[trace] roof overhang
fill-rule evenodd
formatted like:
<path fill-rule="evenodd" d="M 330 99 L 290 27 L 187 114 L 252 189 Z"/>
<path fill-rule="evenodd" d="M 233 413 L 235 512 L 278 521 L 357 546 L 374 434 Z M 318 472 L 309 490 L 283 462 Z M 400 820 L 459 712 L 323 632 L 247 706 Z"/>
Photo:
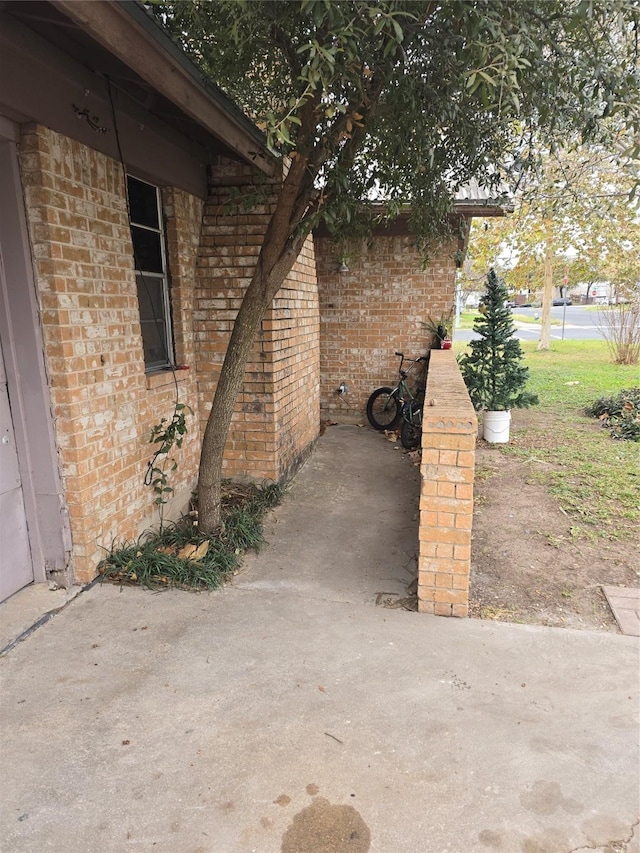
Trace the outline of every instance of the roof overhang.
<path fill-rule="evenodd" d="M 486 198 L 455 200 L 449 215 L 450 222 L 457 223 L 462 219 L 493 217 L 501 217 L 512 211 L 512 203 L 506 198 L 492 199 Z M 411 214 L 410 206 L 406 205 L 394 219 L 387 221 L 383 219 L 373 228 L 373 234 L 377 236 L 403 236 L 412 234 L 410 222 Z M 318 237 L 330 237 L 331 234 L 322 222 L 313 232 Z M 384 204 L 373 205 L 373 213 L 383 218 L 386 209 Z"/>
<path fill-rule="evenodd" d="M 268 175 L 276 174 L 277 160 L 267 149 L 264 135 L 223 92 L 212 84 L 174 43 L 151 15 L 136 0 L 51 0 L 33 2 L 3 2 L 3 9 L 89 69 L 112 80 L 114 84 L 172 127 L 215 154 L 231 156 L 252 164 Z"/>

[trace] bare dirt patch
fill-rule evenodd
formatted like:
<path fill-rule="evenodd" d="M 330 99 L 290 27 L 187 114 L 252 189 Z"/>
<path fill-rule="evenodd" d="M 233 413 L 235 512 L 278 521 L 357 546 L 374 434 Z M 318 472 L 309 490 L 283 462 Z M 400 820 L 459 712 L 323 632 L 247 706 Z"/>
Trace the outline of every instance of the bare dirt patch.
<path fill-rule="evenodd" d="M 472 549 L 470 612 L 476 618 L 615 632 L 619 630 L 601 589 L 602 585 L 638 586 L 640 579 L 637 532 L 633 527 L 616 537 L 576 535 L 576 520 L 562 510 L 559 502 L 539 480 L 540 468 L 556 466 L 558 450 L 551 439 L 548 453 L 542 453 L 534 460 L 503 453 L 498 445 L 492 445 L 478 439 L 476 453 L 476 478 Z M 512 436 L 516 439 L 531 429 L 538 449 L 543 448 L 547 415 L 534 410 L 514 412 Z"/>

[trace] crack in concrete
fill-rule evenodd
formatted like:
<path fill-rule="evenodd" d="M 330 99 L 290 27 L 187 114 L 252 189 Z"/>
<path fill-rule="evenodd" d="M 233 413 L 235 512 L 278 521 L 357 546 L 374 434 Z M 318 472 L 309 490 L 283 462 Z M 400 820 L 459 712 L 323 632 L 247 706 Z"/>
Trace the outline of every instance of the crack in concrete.
<path fill-rule="evenodd" d="M 631 831 L 628 838 L 618 839 L 592 845 L 584 845 L 571 849 L 566 853 L 582 853 L 582 851 L 591 851 L 603 849 L 608 853 L 626 853 L 628 846 L 634 838 L 636 828 L 640 823 L 640 817 L 631 826 Z"/>
<path fill-rule="evenodd" d="M 0 650 L 0 658 L 5 656 L 21 643 L 27 639 L 37 630 L 63 611 L 74 601 L 81 595 L 93 587 L 103 579 L 99 575 L 87 584 L 79 588 L 75 595 L 71 596 L 60 605 L 49 610 L 36 620 L 16 637 Z"/>

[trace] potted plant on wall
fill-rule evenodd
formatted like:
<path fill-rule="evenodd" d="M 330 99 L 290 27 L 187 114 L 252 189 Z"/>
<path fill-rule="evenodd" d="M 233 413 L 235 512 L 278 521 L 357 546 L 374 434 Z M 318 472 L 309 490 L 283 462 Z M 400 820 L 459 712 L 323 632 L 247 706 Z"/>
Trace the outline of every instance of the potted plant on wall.
<path fill-rule="evenodd" d="M 520 364 L 524 356 L 518 339 L 514 337 L 515 330 L 506 288 L 492 268 L 487 276 L 486 289 L 480 308 L 480 316 L 474 321 L 474 330 L 480 337 L 469 342 L 469 352 L 459 357 L 459 365 L 472 402 L 476 411 L 483 411 L 483 436 L 488 442 L 503 443 L 508 441 L 511 416 L 511 409 L 528 407 L 538 402 L 537 396 L 525 390 L 529 369 Z"/>
<path fill-rule="evenodd" d="M 435 348 L 442 349 L 451 349 L 451 334 L 454 312 L 452 308 L 448 312 L 442 314 L 439 318 L 435 319 L 429 316 L 426 321 L 422 321 L 422 325 L 431 333 L 435 340 Z"/>

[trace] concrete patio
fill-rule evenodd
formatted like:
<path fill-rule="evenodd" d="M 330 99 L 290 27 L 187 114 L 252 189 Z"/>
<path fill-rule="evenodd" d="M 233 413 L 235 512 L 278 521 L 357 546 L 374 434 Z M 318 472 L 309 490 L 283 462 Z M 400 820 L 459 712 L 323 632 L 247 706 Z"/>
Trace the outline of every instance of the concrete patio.
<path fill-rule="evenodd" d="M 223 590 L 206 595 L 172 591 L 157 594 L 99 584 L 81 594 L 1 658 L 0 828 L 3 853 L 156 851 L 160 853 L 414 853 L 558 853 L 640 851 L 638 759 L 638 640 L 628 636 L 430 616 L 390 606 L 404 597 L 415 570 L 418 471 L 396 446 L 366 428 L 331 426 L 266 527 L 267 544 Z"/>

